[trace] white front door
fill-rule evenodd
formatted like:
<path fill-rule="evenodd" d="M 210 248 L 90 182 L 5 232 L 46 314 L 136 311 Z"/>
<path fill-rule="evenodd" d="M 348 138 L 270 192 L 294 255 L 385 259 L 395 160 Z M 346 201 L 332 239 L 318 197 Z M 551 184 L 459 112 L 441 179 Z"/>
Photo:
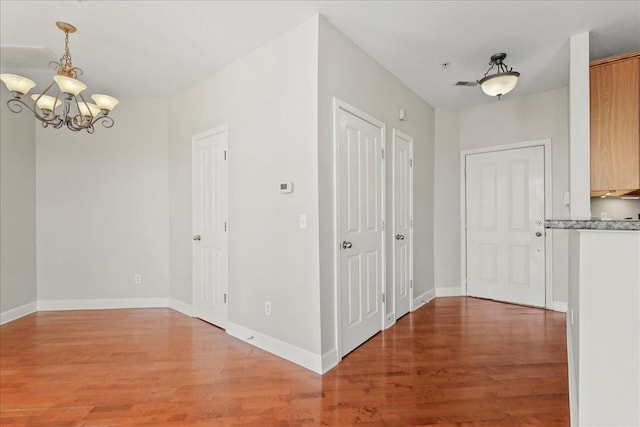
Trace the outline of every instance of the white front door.
<path fill-rule="evenodd" d="M 545 307 L 545 234 L 544 225 L 545 211 L 544 146 L 466 155 L 466 193 L 467 255 L 467 295 L 541 307 Z"/>
<path fill-rule="evenodd" d="M 393 134 L 393 249 L 393 281 L 394 285 L 395 313 L 396 320 L 411 310 L 413 268 L 412 243 L 412 213 L 413 197 L 412 168 L 413 138 L 409 137 L 394 129 Z"/>
<path fill-rule="evenodd" d="M 372 121 L 351 113 L 340 106 L 337 119 L 339 124 L 337 145 L 338 151 L 338 234 L 340 249 L 339 262 L 340 338 L 340 354 L 344 356 L 382 329 L 383 306 L 382 295 L 384 287 L 384 191 L 383 128 Z"/>
<path fill-rule="evenodd" d="M 192 137 L 192 159 L 193 177 L 192 181 L 193 201 L 193 252 L 194 308 L 195 316 L 222 328 L 226 328 L 228 317 L 228 203 L 228 135 L 226 125 Z"/>

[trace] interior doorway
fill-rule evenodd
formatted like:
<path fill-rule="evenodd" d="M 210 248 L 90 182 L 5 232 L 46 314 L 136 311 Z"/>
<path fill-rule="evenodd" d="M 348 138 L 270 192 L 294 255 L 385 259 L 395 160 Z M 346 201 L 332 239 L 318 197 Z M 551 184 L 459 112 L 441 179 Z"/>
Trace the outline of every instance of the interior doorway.
<path fill-rule="evenodd" d="M 193 247 L 193 299 L 195 316 L 224 329 L 228 321 L 228 282 L 229 238 L 228 209 L 228 130 L 226 125 L 193 136 L 192 141 Z"/>
<path fill-rule="evenodd" d="M 344 356 L 382 329 L 384 312 L 385 260 L 384 230 L 385 210 L 384 167 L 384 123 L 351 106 L 336 99 L 335 104 L 336 201 L 337 283 L 337 303 L 339 356 Z"/>

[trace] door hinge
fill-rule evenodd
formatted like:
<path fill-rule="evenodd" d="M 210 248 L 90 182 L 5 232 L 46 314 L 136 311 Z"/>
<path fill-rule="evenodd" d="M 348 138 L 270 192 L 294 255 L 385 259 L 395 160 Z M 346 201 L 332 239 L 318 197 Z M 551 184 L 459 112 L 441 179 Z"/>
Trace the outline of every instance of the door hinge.
<path fill-rule="evenodd" d="M 384 149 L 385 148 L 381 149 L 381 158 L 384 159 Z"/>
<path fill-rule="evenodd" d="M 413 159 L 409 159 L 409 166 L 412 167 L 413 167 Z"/>
<path fill-rule="evenodd" d="M 227 223 L 225 220 L 224 225 L 224 230 L 226 233 L 227 229 Z"/>
<path fill-rule="evenodd" d="M 382 302 L 384 305 L 385 301 L 385 293 L 382 293 Z"/>
<path fill-rule="evenodd" d="M 227 295 L 228 294 L 224 293 L 224 303 L 227 303 Z"/>
<path fill-rule="evenodd" d="M 385 221 L 382 221 L 381 228 L 382 226 L 382 231 L 385 231 Z"/>
<path fill-rule="evenodd" d="M 414 227 L 413 226 L 413 221 L 411 218 L 409 222 L 410 228 Z"/>
<path fill-rule="evenodd" d="M 413 281 L 411 278 L 410 283 L 410 287 L 412 290 L 413 286 Z"/>
<path fill-rule="evenodd" d="M 224 160 L 227 160 L 227 150 L 224 150 Z"/>

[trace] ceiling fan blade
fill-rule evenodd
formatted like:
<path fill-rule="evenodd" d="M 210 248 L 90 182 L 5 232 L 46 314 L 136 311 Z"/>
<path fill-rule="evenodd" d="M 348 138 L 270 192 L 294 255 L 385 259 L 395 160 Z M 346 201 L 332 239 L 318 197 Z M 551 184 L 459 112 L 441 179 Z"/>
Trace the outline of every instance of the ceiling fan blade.
<path fill-rule="evenodd" d="M 473 87 L 478 85 L 479 84 L 475 81 L 459 81 L 454 84 L 456 86 L 464 86 Z"/>

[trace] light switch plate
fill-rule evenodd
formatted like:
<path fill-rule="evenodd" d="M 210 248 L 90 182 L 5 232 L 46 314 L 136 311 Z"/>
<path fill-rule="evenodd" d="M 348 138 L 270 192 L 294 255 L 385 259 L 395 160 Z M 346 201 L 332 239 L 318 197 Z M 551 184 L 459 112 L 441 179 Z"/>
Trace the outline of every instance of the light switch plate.
<path fill-rule="evenodd" d="M 307 228 L 307 216 L 304 214 L 300 214 L 299 217 L 299 227 L 302 231 L 303 230 Z"/>

